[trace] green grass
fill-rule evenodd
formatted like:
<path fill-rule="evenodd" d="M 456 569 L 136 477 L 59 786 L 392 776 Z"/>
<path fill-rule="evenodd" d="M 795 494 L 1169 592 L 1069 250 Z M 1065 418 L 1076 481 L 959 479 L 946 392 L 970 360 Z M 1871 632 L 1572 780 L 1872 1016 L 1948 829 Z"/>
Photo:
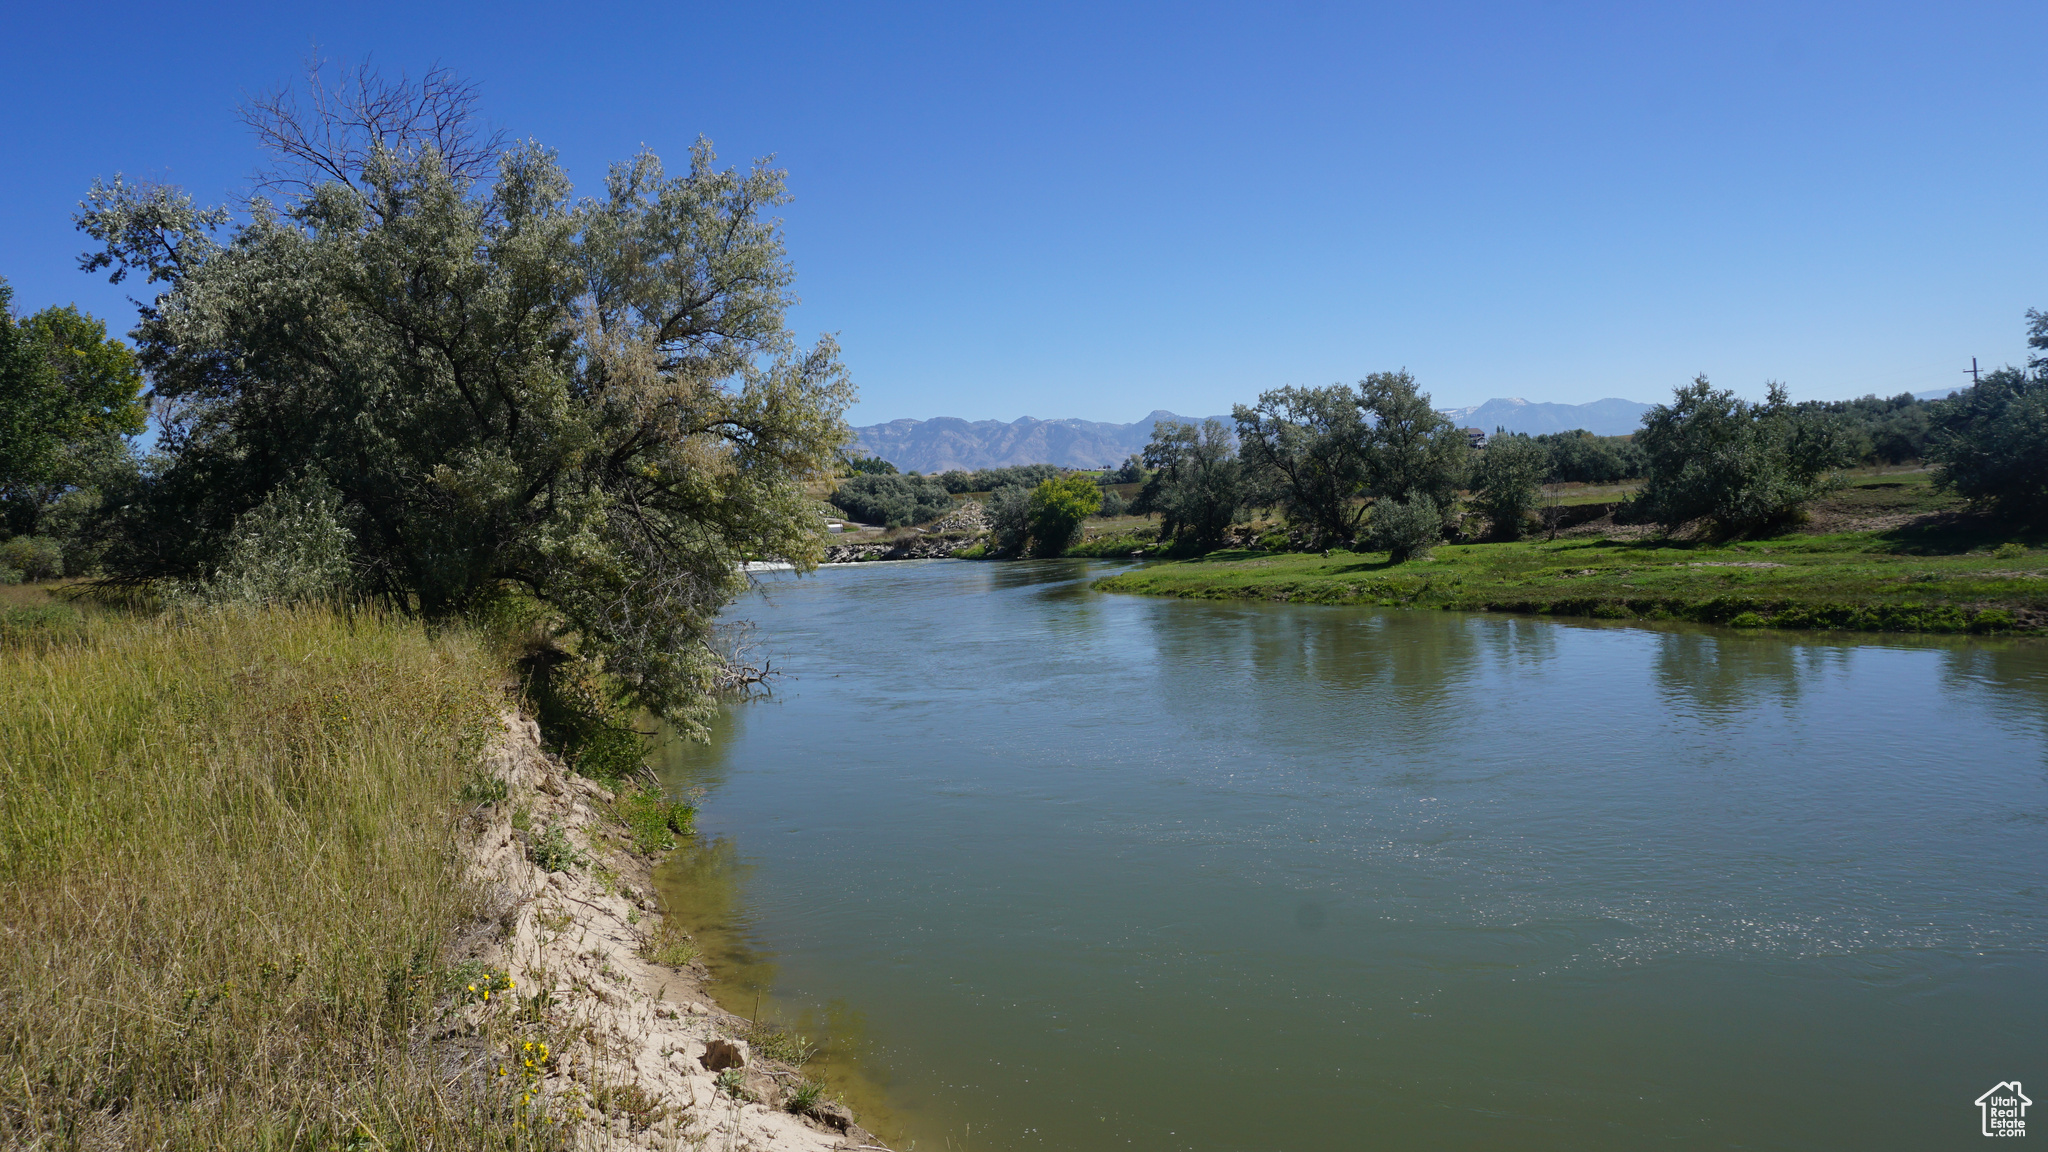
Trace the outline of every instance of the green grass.
<path fill-rule="evenodd" d="M 443 958 L 453 932 L 480 910 L 455 854 L 452 819 L 503 697 L 501 666 L 465 636 L 365 614 L 273 611 L 147 618 L 9 598 L 0 630 L 0 924 L 0 1145 L 43 1148 L 523 1148 L 533 1140 L 496 1089 L 451 1073 L 450 1054 L 425 1039 L 451 974 Z"/>
<path fill-rule="evenodd" d="M 1677 619 L 1742 626 L 1936 632 L 2041 632 L 2048 627 L 2048 538 L 2039 530 L 2019 531 L 1958 517 L 1952 521 L 1881 531 L 1799 534 L 1728 544 L 1670 540 L 1571 539 L 1439 546 L 1431 559 L 1391 565 L 1384 554 L 1310 554 L 1216 553 L 1198 560 L 1154 563 L 1096 582 L 1105 591 L 1186 597 L 1520 612 L 1616 619 Z M 1816 510 L 1819 514 L 1912 512 L 1942 499 L 1919 484 L 1891 488 L 1867 484 Z"/>

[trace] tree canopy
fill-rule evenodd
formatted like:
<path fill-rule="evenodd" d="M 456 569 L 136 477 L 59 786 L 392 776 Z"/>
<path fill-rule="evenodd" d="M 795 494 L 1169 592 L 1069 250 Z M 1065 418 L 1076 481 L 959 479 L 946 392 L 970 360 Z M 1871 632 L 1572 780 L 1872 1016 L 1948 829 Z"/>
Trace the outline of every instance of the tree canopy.
<path fill-rule="evenodd" d="M 1986 374 L 1971 388 L 1938 406 L 1931 419 L 1929 457 L 1938 463 L 1936 482 L 1979 504 L 2016 519 L 2037 520 L 2048 516 L 2048 313 L 2029 310 L 2029 346 L 2036 350 L 2025 369 L 2008 366 Z"/>
<path fill-rule="evenodd" d="M 1318 388 L 1284 387 L 1263 392 L 1254 405 L 1233 408 L 1242 462 L 1260 489 L 1274 497 L 1291 520 L 1308 528 L 1311 548 L 1352 541 L 1367 511 L 1357 498 L 1369 471 L 1370 430 L 1358 394 L 1344 384 Z"/>
<path fill-rule="evenodd" d="M 1834 471 L 1852 459 L 1838 425 L 1825 413 L 1792 406 L 1783 387 L 1773 382 L 1762 405 L 1743 400 L 1729 390 L 1716 390 L 1703 375 L 1675 391 L 1673 400 L 1648 411 L 1635 441 L 1645 455 L 1647 480 L 1636 501 L 1646 516 L 1669 530 L 1696 519 L 1709 519 L 1724 533 L 1743 534 L 1784 522 L 1810 501 L 1840 483 Z"/>
<path fill-rule="evenodd" d="M 1243 500 L 1242 469 L 1233 451 L 1229 430 L 1219 421 L 1212 419 L 1198 425 L 1172 421 L 1159 421 L 1142 455 L 1143 466 L 1151 472 L 1131 511 L 1161 515 L 1160 539 L 1174 539 L 1179 546 L 1198 552 L 1211 551 L 1220 544 Z"/>
<path fill-rule="evenodd" d="M 162 405 L 164 461 L 132 500 L 107 564 L 121 579 L 200 578 L 224 561 L 240 522 L 280 487 L 314 480 L 331 487 L 351 542 L 354 590 L 433 615 L 471 610 L 513 592 L 543 604 L 565 633 L 655 710 L 679 716 L 724 672 L 712 635 L 713 615 L 744 586 L 737 561 L 766 554 L 809 566 L 822 556 L 822 525 L 802 483 L 829 470 L 847 435 L 841 413 L 853 394 L 831 339 L 800 349 L 783 322 L 792 276 L 771 209 L 785 201 L 784 174 L 759 161 L 745 172 L 723 167 L 701 140 L 678 176 L 647 152 L 612 167 L 602 196 L 578 201 L 554 153 L 531 142 L 497 156 L 490 178 L 477 178 L 473 156 L 444 153 L 431 137 L 396 147 L 376 133 L 307 171 L 300 193 L 277 204 L 259 197 L 237 227 L 172 189 L 96 183 L 79 222 L 103 247 L 83 262 L 164 285 L 136 333 Z"/>
<path fill-rule="evenodd" d="M 104 323 L 71 306 L 50 307 L 17 321 L 10 310 L 12 289 L 0 278 L 0 535 L 31 535 L 43 530 L 45 517 L 72 492 L 95 485 L 109 473 L 133 469 L 126 440 L 144 429 L 143 378 L 135 357 L 123 342 L 108 337 Z"/>

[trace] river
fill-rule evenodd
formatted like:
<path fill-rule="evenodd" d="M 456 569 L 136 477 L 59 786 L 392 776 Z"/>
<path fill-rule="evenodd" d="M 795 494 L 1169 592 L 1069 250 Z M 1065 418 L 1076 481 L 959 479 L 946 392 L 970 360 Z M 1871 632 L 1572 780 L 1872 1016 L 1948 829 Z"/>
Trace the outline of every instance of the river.
<path fill-rule="evenodd" d="M 770 699 L 727 709 L 708 744 L 665 743 L 659 763 L 676 786 L 703 790 L 699 839 L 662 876 L 719 971 L 721 1000 L 827 1038 L 830 1082 L 902 1149 L 1223 1150 L 1404 1149 L 1949 1148 L 1979 1141 L 1977 1097 L 2007 1079 L 2048 1089 L 2048 643 L 1765 634 L 1462 614 L 1147 599 L 1091 592 L 1108 564 L 927 562 L 832 567 L 802 578 L 770 574 L 735 611 L 784 675 Z"/>

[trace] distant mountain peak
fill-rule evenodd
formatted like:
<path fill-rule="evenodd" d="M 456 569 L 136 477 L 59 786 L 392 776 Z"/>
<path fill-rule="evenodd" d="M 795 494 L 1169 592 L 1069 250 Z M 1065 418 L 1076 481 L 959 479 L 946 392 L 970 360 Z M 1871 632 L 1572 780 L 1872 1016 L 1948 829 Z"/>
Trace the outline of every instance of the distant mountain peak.
<path fill-rule="evenodd" d="M 1113 466 L 1144 447 L 1158 421 L 1198 423 L 1211 418 L 1230 423 L 1230 416 L 1188 417 L 1161 408 L 1130 424 L 1114 424 L 1067 418 L 1043 419 L 1026 416 L 1010 422 L 941 417 L 926 420 L 900 419 L 855 429 L 858 451 L 887 460 L 902 470 L 928 473 L 1045 463 L 1078 468 Z M 1439 410 L 1462 426 L 1536 434 L 1583 428 L 1600 436 L 1633 433 L 1649 405 L 1612 397 L 1579 406 L 1536 402 L 1509 396 L 1468 407 Z"/>

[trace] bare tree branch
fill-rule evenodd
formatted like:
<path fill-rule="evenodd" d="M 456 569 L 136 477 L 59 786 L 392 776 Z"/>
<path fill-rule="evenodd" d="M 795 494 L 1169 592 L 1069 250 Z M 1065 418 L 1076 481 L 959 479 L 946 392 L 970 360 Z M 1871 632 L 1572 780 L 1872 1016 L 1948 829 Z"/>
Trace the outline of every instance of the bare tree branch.
<path fill-rule="evenodd" d="M 255 188 L 309 193 L 320 184 L 337 181 L 359 188 L 364 161 L 379 147 L 403 159 L 415 159 L 430 148 L 437 152 L 445 169 L 459 181 L 476 182 L 490 176 L 507 141 L 503 131 L 487 131 L 476 118 L 477 87 L 437 63 L 416 81 L 404 74 L 388 80 L 366 59 L 328 84 L 324 60 L 309 56 L 303 86 L 283 86 L 251 99 L 238 110 L 241 119 L 276 160 L 256 174 Z"/>

